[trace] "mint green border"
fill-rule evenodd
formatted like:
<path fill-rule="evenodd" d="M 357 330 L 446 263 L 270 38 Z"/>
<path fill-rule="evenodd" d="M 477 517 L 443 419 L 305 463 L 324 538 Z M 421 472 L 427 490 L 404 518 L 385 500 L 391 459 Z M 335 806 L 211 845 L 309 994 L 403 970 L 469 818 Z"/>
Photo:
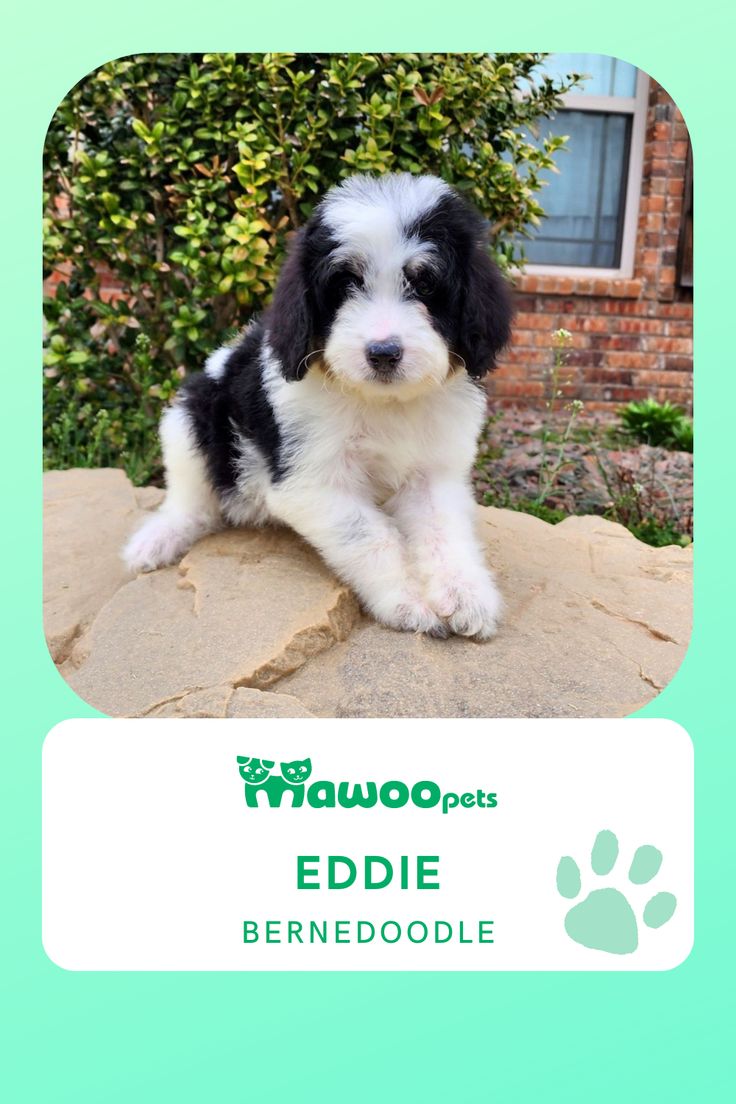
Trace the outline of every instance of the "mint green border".
<path fill-rule="evenodd" d="M 619 0 L 614 6 L 534 0 L 500 6 L 484 0 L 448 4 L 285 0 L 275 6 L 216 0 L 201 5 L 144 0 L 108 5 L 81 0 L 15 3 L 4 16 L 2 206 L 4 223 L 2 405 L 6 528 L 2 543 L 5 594 L 1 668 L 6 678 L 2 783 L 3 863 L 2 1083 L 11 1104 L 128 1104 L 251 1101 L 347 1102 L 490 1101 L 512 1102 L 719 1101 L 728 1097 L 727 1057 L 732 1048 L 733 939 L 732 781 L 734 777 L 730 568 L 734 543 L 732 456 L 736 370 L 727 325 L 732 319 L 734 150 L 731 101 L 734 18 L 723 0 L 705 0 L 683 11 L 671 1 Z M 696 627 L 690 651 L 674 682 L 644 713 L 676 719 L 692 733 L 696 750 L 697 849 L 695 949 L 681 968 L 662 974 L 357 974 L 333 975 L 157 974 L 71 974 L 52 965 L 40 943 L 40 748 L 45 733 L 64 717 L 92 715 L 57 676 L 46 650 L 41 627 L 39 204 L 40 160 L 46 123 L 69 86 L 103 61 L 137 51 L 275 49 L 481 50 L 524 49 L 607 52 L 636 64 L 660 80 L 681 106 L 693 135 L 697 189 L 696 474 L 697 534 Z"/>

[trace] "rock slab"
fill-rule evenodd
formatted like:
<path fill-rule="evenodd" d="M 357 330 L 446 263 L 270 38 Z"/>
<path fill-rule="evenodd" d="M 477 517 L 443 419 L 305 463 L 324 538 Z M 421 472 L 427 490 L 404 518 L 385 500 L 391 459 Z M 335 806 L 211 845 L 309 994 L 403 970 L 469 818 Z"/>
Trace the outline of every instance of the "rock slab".
<path fill-rule="evenodd" d="M 625 528 L 597 517 L 572 517 L 555 526 L 521 513 L 478 506 L 478 527 L 506 602 L 506 617 L 497 638 L 486 643 L 454 638 L 443 641 L 386 630 L 362 615 L 355 598 L 306 543 L 288 529 L 226 530 L 200 541 L 177 566 L 132 578 L 119 559 L 119 547 L 146 510 L 158 505 L 161 491 L 133 488 L 121 471 L 105 469 L 50 472 L 44 476 L 44 620 L 50 651 L 64 678 L 83 699 L 107 714 L 120 716 L 299 717 L 622 716 L 642 706 L 668 684 L 684 657 L 690 634 L 692 597 L 692 550 L 674 546 L 658 549 L 640 543 Z"/>

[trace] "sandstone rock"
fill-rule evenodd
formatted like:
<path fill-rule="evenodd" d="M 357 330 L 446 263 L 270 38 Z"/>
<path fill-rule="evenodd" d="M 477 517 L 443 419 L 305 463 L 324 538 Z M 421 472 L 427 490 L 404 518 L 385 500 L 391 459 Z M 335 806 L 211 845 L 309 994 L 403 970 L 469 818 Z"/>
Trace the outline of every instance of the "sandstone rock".
<path fill-rule="evenodd" d="M 317 714 L 325 716 L 541 716 L 622 716 L 642 706 L 672 679 L 683 658 L 690 635 L 692 552 L 675 546 L 657 550 L 639 542 L 625 528 L 596 517 L 571 518 L 555 527 L 523 513 L 479 507 L 479 523 L 506 602 L 506 615 L 498 636 L 490 643 L 408 637 L 401 641 L 375 624 L 364 623 L 349 639 L 279 684 L 278 689 L 295 695 Z"/>
<path fill-rule="evenodd" d="M 228 530 L 199 542 L 179 565 L 131 579 L 119 561 L 119 549 L 142 509 L 155 507 L 161 494 L 153 489 L 133 490 L 121 472 L 79 471 L 47 474 L 45 604 L 47 633 L 64 677 L 81 698 L 114 715 L 251 717 L 256 716 L 621 716 L 642 706 L 672 679 L 685 653 L 690 633 L 692 551 L 673 546 L 656 550 L 639 542 L 625 528 L 597 517 L 574 517 L 554 527 L 526 514 L 478 507 L 479 529 L 506 600 L 506 617 L 498 637 L 485 644 L 455 638 L 444 641 L 392 632 L 361 616 L 353 595 L 334 578 L 313 550 L 288 530 Z"/>
<path fill-rule="evenodd" d="M 66 659 L 74 639 L 86 628 L 103 605 L 130 576 L 118 555 L 125 537 L 135 524 L 144 502 L 153 507 L 160 499 L 162 492 L 155 488 L 147 488 L 143 500 L 120 469 L 73 469 L 68 471 L 53 471 L 44 473 L 44 629 L 52 657 L 57 664 Z"/>
<path fill-rule="evenodd" d="M 72 688 L 89 703 L 107 713 L 145 715 L 174 698 L 221 683 L 265 689 L 321 651 L 344 638 L 361 615 L 352 592 L 335 580 L 317 555 L 292 532 L 272 530 L 228 531 L 213 535 L 198 543 L 178 566 L 139 576 L 123 585 L 100 612 L 91 627 L 76 644 L 63 673 Z"/>

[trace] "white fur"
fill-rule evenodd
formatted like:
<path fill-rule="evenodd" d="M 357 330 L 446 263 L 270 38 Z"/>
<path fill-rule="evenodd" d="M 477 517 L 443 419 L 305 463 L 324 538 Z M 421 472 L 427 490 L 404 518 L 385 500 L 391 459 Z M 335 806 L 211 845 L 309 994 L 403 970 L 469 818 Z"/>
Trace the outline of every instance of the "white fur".
<path fill-rule="evenodd" d="M 285 382 L 272 362 L 268 376 L 268 394 L 282 422 L 295 426 L 300 446 L 293 473 L 271 488 L 265 499 L 272 516 L 292 526 L 317 547 L 336 573 L 352 585 L 375 618 L 397 628 L 445 634 L 447 628 L 460 635 L 488 638 L 495 632 L 502 606 L 474 532 L 475 505 L 468 477 L 485 408 L 484 394 L 462 372 L 448 377 L 442 387 L 429 388 L 409 401 L 393 398 L 371 399 L 340 387 L 329 375 L 310 374 L 298 389 Z"/>
<path fill-rule="evenodd" d="M 167 493 L 164 503 L 132 536 L 123 550 L 123 557 L 132 571 L 148 571 L 177 561 L 198 539 L 221 526 L 220 503 L 207 477 L 204 459 L 195 445 L 189 419 L 181 406 L 175 404 L 164 413 L 160 427 L 163 456 L 167 474 Z"/>
<path fill-rule="evenodd" d="M 218 381 L 223 375 L 228 357 L 232 352 L 232 348 L 225 346 L 218 349 L 207 357 L 204 369 L 205 373 L 211 378 Z"/>

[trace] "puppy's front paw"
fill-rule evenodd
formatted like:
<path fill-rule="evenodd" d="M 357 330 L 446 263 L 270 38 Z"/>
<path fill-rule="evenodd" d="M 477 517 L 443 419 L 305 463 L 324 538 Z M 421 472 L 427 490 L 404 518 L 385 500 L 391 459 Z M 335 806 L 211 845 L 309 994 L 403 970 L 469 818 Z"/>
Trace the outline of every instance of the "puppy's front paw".
<path fill-rule="evenodd" d="M 445 620 L 451 632 L 457 635 L 486 640 L 494 636 L 498 628 L 502 612 L 502 599 L 494 584 L 489 580 L 474 584 L 457 580 L 432 589 L 428 599 L 430 605 L 439 616 Z"/>
<path fill-rule="evenodd" d="M 449 634 L 446 626 L 429 605 L 419 599 L 408 597 L 398 602 L 389 609 L 381 611 L 378 618 L 384 623 L 395 630 L 422 633 L 435 637 L 444 638 Z"/>
<path fill-rule="evenodd" d="M 147 519 L 144 523 L 131 537 L 122 552 L 122 557 L 131 571 L 138 572 L 148 572 L 173 563 L 187 551 L 191 541 L 183 526 L 177 524 L 160 511 Z"/>

